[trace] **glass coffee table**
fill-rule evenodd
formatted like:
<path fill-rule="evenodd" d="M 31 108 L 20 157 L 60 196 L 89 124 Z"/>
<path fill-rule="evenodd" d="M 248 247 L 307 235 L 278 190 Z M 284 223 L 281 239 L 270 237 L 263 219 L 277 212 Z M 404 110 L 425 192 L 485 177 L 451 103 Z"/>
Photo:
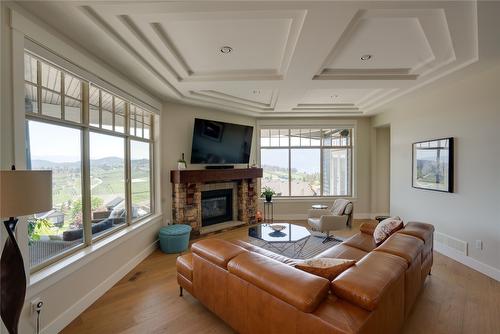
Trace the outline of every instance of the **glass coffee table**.
<path fill-rule="evenodd" d="M 289 223 L 282 223 L 278 224 L 262 224 L 249 228 L 248 236 L 254 238 L 261 240 L 268 249 L 273 250 L 278 254 L 282 254 L 286 251 L 293 249 L 293 257 L 300 256 L 304 247 L 309 239 L 311 235 L 307 228 L 302 226 Z M 282 225 L 286 227 L 280 231 L 276 231 L 272 229 L 271 225 Z"/>

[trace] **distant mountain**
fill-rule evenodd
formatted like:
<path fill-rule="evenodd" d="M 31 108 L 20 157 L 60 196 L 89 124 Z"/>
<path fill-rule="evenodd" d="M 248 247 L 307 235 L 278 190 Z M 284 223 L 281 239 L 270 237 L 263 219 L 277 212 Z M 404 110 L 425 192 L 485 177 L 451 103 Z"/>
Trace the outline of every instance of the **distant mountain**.
<path fill-rule="evenodd" d="M 47 160 L 37 159 L 33 159 L 31 162 L 31 168 L 34 169 L 77 169 L 81 167 L 81 162 L 55 162 Z M 111 167 L 123 165 L 123 159 L 115 157 L 106 157 L 104 158 L 91 160 L 91 166 L 100 168 L 105 167 Z M 148 165 L 149 163 L 147 159 L 140 159 L 136 160 L 132 160 L 131 163 L 132 167 L 144 165 Z"/>

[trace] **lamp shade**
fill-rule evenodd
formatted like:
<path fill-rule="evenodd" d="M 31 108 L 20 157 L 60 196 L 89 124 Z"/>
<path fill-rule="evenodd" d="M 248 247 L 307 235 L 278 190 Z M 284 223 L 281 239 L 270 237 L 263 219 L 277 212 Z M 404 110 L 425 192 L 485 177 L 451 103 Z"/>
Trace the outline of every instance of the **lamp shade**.
<path fill-rule="evenodd" d="M 0 218 L 23 216 L 48 211 L 52 209 L 52 171 L 12 170 L 14 171 L 0 171 Z"/>

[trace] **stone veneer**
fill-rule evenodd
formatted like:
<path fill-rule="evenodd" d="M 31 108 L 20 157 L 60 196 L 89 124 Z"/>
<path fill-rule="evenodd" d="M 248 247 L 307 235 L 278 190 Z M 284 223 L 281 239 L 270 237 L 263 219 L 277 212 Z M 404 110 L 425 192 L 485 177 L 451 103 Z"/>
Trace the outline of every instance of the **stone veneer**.
<path fill-rule="evenodd" d="M 228 182 L 201 183 L 181 183 L 173 184 L 173 211 L 172 209 L 173 222 L 177 224 L 189 224 L 192 228 L 194 234 L 199 234 L 202 226 L 201 209 L 201 194 L 203 190 L 223 189 Z M 237 208 L 237 219 L 247 224 L 252 224 L 256 222 L 256 215 L 258 202 L 257 185 L 257 179 L 242 179 L 230 184 L 236 184 L 237 191 L 236 210 Z M 233 205 L 233 211 L 235 208 Z"/>

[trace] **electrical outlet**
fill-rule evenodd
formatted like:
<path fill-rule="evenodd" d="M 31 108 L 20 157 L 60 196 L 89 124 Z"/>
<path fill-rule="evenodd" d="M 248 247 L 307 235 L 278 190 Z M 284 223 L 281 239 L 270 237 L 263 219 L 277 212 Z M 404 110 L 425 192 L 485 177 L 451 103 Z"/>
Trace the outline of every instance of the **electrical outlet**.
<path fill-rule="evenodd" d="M 31 302 L 31 307 L 32 313 L 34 313 L 38 312 L 42 310 L 44 304 L 40 297 L 33 299 Z"/>
<path fill-rule="evenodd" d="M 483 244 L 482 240 L 476 240 L 475 243 L 475 248 L 479 250 L 482 250 L 483 248 Z"/>

